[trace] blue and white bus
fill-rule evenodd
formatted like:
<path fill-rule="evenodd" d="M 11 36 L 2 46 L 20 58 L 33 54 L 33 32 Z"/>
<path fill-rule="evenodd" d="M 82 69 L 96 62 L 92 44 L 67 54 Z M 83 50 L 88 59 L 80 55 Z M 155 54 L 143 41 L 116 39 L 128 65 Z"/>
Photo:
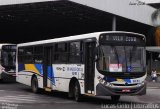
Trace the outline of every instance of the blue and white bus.
<path fill-rule="evenodd" d="M 15 81 L 16 77 L 15 77 L 16 75 L 16 45 L 14 44 L 4 43 L 6 44 L 2 43 L 4 44 L 0 44 L 0 80 L 14 79 Z"/>
<path fill-rule="evenodd" d="M 114 31 L 109 32 L 98 32 L 66 37 L 46 40 L 24 43 L 17 45 L 18 52 L 17 53 L 17 61 L 16 65 L 17 69 L 16 74 L 16 80 L 20 83 L 31 86 L 33 92 L 36 93 L 41 89 L 48 91 L 56 90 L 57 91 L 68 92 L 69 97 L 74 97 L 76 101 L 80 100 L 82 96 L 80 95 L 97 96 L 111 96 L 111 99 L 115 101 L 119 100 L 121 95 L 142 95 L 146 94 L 146 84 L 145 80 L 146 76 L 146 69 L 145 36 L 141 34 L 130 32 Z"/>

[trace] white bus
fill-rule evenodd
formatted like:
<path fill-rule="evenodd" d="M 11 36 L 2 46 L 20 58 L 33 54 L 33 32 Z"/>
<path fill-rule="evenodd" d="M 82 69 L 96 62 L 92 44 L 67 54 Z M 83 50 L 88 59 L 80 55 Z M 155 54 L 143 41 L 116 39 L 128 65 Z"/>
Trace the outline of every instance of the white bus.
<path fill-rule="evenodd" d="M 0 44 L 0 80 L 9 79 L 16 79 L 16 76 L 15 78 L 16 74 L 16 45 L 14 44 Z"/>
<path fill-rule="evenodd" d="M 82 96 L 80 95 L 97 96 L 111 96 L 111 99 L 115 101 L 119 100 L 121 95 L 142 95 L 146 94 L 146 84 L 145 82 L 146 74 L 145 37 L 146 36 L 139 34 L 131 32 L 112 31 L 110 32 L 98 32 L 67 37 L 46 40 L 24 43 L 16 45 L 18 50 L 17 57 L 17 61 L 16 65 L 17 69 L 16 74 L 16 80 L 20 83 L 31 86 L 33 92 L 36 93 L 41 89 L 48 91 L 55 90 L 57 91 L 68 92 L 69 97 L 74 97 L 76 101 L 80 100 Z"/>

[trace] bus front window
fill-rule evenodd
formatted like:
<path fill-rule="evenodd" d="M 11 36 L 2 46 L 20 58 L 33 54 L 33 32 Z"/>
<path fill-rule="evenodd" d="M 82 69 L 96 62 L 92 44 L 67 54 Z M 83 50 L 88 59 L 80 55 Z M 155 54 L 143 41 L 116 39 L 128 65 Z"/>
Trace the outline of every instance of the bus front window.
<path fill-rule="evenodd" d="M 3 55 L 3 65 L 6 66 L 15 66 L 15 52 L 6 52 L 4 51 L 2 55 Z"/>
<path fill-rule="evenodd" d="M 144 63 L 145 65 L 144 58 L 144 47 L 130 46 L 115 46 L 101 45 L 100 48 L 99 52 L 100 52 L 99 60 L 97 61 L 98 69 L 99 70 L 105 72 L 144 72 Z"/>
<path fill-rule="evenodd" d="M 5 66 L 5 68 L 7 71 L 13 69 L 15 69 L 15 64 L 16 58 L 15 60 L 16 56 L 16 52 L 14 51 L 2 51 L 2 58 L 1 63 L 4 68 Z"/>

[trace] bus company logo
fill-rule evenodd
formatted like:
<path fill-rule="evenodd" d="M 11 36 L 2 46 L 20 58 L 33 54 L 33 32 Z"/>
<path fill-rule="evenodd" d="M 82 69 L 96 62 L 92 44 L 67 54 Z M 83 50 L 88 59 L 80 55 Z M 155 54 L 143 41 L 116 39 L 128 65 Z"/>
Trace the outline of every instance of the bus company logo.
<path fill-rule="evenodd" d="M 74 71 L 79 72 L 83 72 L 83 68 L 73 67 L 67 67 L 67 71 Z"/>
<path fill-rule="evenodd" d="M 65 67 L 56 67 L 56 70 L 61 71 L 65 71 Z"/>
<path fill-rule="evenodd" d="M 35 59 L 35 63 L 42 63 L 44 61 L 40 60 Z"/>

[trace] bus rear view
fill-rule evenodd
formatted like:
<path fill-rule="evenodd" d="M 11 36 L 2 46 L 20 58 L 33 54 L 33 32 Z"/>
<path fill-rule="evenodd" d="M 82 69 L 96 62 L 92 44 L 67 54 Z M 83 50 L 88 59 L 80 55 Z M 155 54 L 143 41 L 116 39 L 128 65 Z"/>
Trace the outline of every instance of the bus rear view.
<path fill-rule="evenodd" d="M 145 64 L 146 66 L 145 57 L 146 59 L 145 52 L 145 38 L 143 35 L 127 33 L 105 33 L 100 35 L 99 40 L 99 45 L 97 49 L 97 66 L 96 64 L 97 70 L 97 78 L 99 81 L 96 86 L 96 91 L 97 95 L 101 95 L 102 96 L 106 95 L 110 95 L 113 101 L 114 100 L 119 100 L 121 94 L 122 95 L 142 95 L 146 94 L 146 85 L 145 81 L 146 75 L 146 69 Z M 103 75 L 99 75 L 99 73 L 101 74 Z"/>

